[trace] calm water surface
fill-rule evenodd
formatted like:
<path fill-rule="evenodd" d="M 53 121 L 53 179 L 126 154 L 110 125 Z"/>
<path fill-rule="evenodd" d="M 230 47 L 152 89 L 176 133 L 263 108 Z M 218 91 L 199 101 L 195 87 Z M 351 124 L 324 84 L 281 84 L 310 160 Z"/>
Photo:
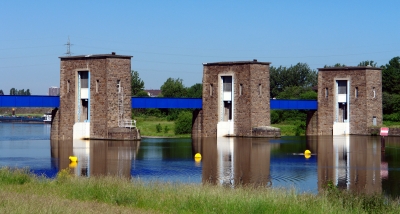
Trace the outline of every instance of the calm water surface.
<path fill-rule="evenodd" d="M 280 139 L 222 138 L 185 139 L 155 138 L 143 139 L 139 142 L 113 141 L 49 141 L 50 125 L 42 124 L 32 124 L 0 123 L 0 167 L 4 166 L 26 168 L 37 174 L 44 174 L 52 179 L 60 169 L 71 168 L 73 173 L 78 176 L 113 175 L 138 178 L 148 181 L 157 180 L 171 182 L 200 183 L 211 183 L 233 187 L 240 184 L 271 187 L 294 187 L 300 192 L 318 193 L 326 182 L 330 181 L 340 188 L 365 193 L 381 192 L 397 198 L 400 194 L 400 137 L 387 137 L 385 153 L 381 151 L 381 137 L 360 136 L 340 137 L 324 136 L 302 137 L 284 137 Z M 72 155 L 77 156 L 79 160 L 77 164 L 71 164 L 68 157 Z M 193 157 L 196 152 L 202 153 L 202 159 L 196 161 Z M 307 149 L 312 152 L 311 157 L 306 158 L 303 153 Z"/>

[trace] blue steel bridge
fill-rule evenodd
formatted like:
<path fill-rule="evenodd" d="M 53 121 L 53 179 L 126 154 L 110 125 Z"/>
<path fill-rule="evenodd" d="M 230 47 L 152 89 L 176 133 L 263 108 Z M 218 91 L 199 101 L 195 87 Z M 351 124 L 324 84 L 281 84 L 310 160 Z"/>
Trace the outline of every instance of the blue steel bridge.
<path fill-rule="evenodd" d="M 202 98 L 160 98 L 138 97 L 131 97 L 132 108 L 185 108 L 202 109 Z M 49 96 L 33 95 L 29 96 L 19 95 L 16 96 L 12 95 L 0 95 L 0 107 L 46 107 L 55 108 L 60 106 L 60 100 L 59 96 Z M 291 110 L 317 110 L 317 100 L 292 100 L 270 99 L 270 109 Z"/>

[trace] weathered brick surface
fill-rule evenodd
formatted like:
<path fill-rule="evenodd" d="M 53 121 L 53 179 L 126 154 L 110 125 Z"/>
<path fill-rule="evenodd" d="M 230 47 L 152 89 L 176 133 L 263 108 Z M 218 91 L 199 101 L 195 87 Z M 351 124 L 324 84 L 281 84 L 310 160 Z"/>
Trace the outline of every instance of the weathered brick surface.
<path fill-rule="evenodd" d="M 203 118 L 203 111 L 201 109 L 197 109 L 193 111 L 192 116 L 192 132 L 191 134 L 192 138 L 197 138 L 202 136 L 201 134 L 202 130 Z"/>
<path fill-rule="evenodd" d="M 306 135 L 309 136 L 314 135 L 318 135 L 318 111 L 307 111 L 306 126 Z"/>
<path fill-rule="evenodd" d="M 66 57 L 61 57 L 60 84 L 60 108 L 58 113 L 59 117 L 58 126 L 58 136 L 54 135 L 54 138 L 63 139 L 72 139 L 73 135 L 73 124 L 78 121 L 77 114 L 77 96 L 78 71 L 88 71 L 90 78 L 90 132 L 91 137 L 96 138 L 107 138 L 108 128 L 118 127 L 118 95 L 117 80 L 120 80 L 123 91 L 123 102 L 124 110 L 122 114 L 122 118 L 131 119 L 131 80 L 131 56 L 125 56 L 105 54 L 105 55 L 80 56 Z"/>
<path fill-rule="evenodd" d="M 56 109 L 53 109 L 51 113 L 52 113 L 51 130 L 50 135 L 50 139 L 53 140 L 58 140 L 59 138 L 59 122 L 60 118 L 59 115 L 60 115 L 58 111 L 60 110 L 58 108 L 54 108 Z"/>
<path fill-rule="evenodd" d="M 337 105 L 337 101 L 335 99 L 335 88 L 336 80 L 346 80 L 350 81 L 349 96 L 349 104 L 350 134 L 369 134 L 368 127 L 372 126 L 373 116 L 377 117 L 377 124 L 378 126 L 382 124 L 382 86 L 381 69 L 370 67 L 345 67 L 341 68 L 329 68 L 319 69 L 318 76 L 318 135 L 332 135 L 333 125 L 335 118 L 335 105 Z M 325 91 L 326 87 L 328 90 L 328 97 L 326 97 Z M 356 87 L 358 88 L 358 96 L 355 95 Z M 374 95 L 374 89 L 375 91 L 375 98 Z"/>
<path fill-rule="evenodd" d="M 232 106 L 234 127 L 234 134 L 238 136 L 251 136 L 253 127 L 270 125 L 270 104 L 269 81 L 269 63 L 265 63 L 253 61 L 247 62 L 235 62 L 209 63 L 204 65 L 203 70 L 203 98 L 202 137 L 215 137 L 217 134 L 217 125 L 221 118 L 220 105 L 222 105 L 222 85 L 221 76 L 232 76 L 233 80 L 232 85 L 234 106 Z M 240 96 L 240 84 L 242 87 L 242 93 Z"/>

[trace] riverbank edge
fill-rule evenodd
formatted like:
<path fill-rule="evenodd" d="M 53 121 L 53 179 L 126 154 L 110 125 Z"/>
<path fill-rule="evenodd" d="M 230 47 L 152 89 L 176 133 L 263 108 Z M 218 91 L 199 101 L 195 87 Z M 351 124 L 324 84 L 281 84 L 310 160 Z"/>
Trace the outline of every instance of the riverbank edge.
<path fill-rule="evenodd" d="M 241 186 L 234 188 L 228 188 L 220 185 L 204 184 L 163 183 L 157 182 L 143 182 L 139 180 L 106 176 L 102 177 L 77 177 L 68 169 L 60 170 L 55 179 L 49 179 L 30 174 L 28 170 L 0 168 L 0 195 L 18 194 L 18 197 L 41 198 L 45 196 L 51 201 L 45 202 L 60 205 L 56 209 L 63 210 L 63 205 L 67 211 L 71 204 L 62 202 L 66 200 L 79 202 L 99 204 L 109 209 L 122 208 L 128 211 L 138 211 L 170 213 L 325 213 L 363 213 L 367 212 L 378 213 L 400 213 L 399 201 L 387 198 L 382 195 L 359 195 L 351 194 L 347 191 L 341 191 L 329 185 L 327 190 L 317 195 L 305 193 L 298 193 L 293 190 L 248 186 Z M 13 210 L 15 204 L 6 198 L 0 198 L 0 211 Z M 32 210 L 40 210 L 44 208 L 42 203 L 33 203 L 18 212 L 28 212 Z"/>

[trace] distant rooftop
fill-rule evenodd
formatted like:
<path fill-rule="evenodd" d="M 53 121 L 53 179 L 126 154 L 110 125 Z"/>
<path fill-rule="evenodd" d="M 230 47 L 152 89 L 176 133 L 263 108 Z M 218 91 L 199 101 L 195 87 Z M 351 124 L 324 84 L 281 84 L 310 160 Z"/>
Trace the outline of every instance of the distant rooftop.
<path fill-rule="evenodd" d="M 131 58 L 134 56 L 124 55 L 118 55 L 114 52 L 110 53 L 112 54 L 92 54 L 84 55 L 68 56 L 64 56 L 58 57 L 61 59 L 72 59 L 89 58 Z"/>
<path fill-rule="evenodd" d="M 161 90 L 157 89 L 150 89 L 146 90 L 143 90 L 148 93 L 149 97 L 157 97 L 161 94 Z"/>

